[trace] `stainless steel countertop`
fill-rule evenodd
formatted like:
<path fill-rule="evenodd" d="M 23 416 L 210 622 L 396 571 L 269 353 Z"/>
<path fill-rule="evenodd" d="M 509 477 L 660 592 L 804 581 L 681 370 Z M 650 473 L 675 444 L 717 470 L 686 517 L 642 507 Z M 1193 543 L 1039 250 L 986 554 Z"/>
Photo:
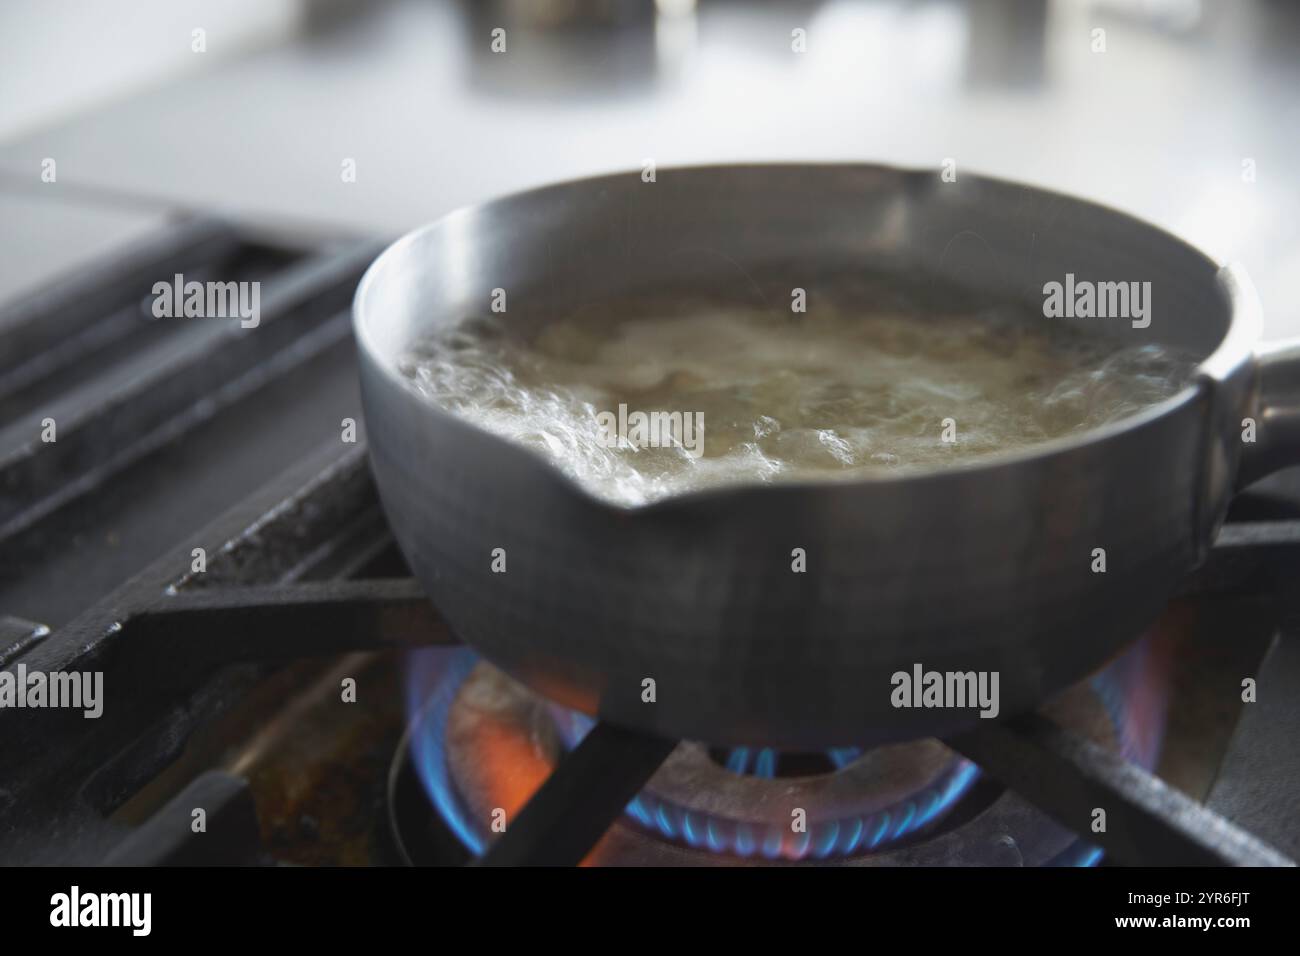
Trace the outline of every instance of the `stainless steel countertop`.
<path fill-rule="evenodd" d="M 729 160 L 871 160 L 935 168 L 951 156 L 959 169 L 1019 179 L 1110 203 L 1159 223 L 1217 256 L 1242 261 L 1262 292 L 1269 338 L 1300 334 L 1300 295 L 1289 280 L 1300 271 L 1300 181 L 1292 168 L 1300 146 L 1300 4 L 1219 0 L 1148 0 L 1141 2 L 811 2 L 747 6 L 703 0 L 695 15 L 622 31 L 585 45 L 555 33 L 509 24 L 507 53 L 489 53 L 491 14 L 465 17 L 459 4 L 404 1 L 365 4 L 357 15 L 336 0 L 330 25 L 306 31 L 296 42 L 248 53 L 0 145 L 0 186 L 30 196 L 112 197 L 149 214 L 175 207 L 209 209 L 266 222 L 397 233 L 465 203 L 542 182 L 620 168 Z M 24 223 L 7 220 L 2 236 L 7 257 L 28 244 Z M 58 159 L 59 183 L 40 183 L 42 158 Z M 791 52 L 791 29 L 807 30 L 807 53 Z M 344 183 L 340 173 L 345 158 L 356 159 L 357 182 Z M 1106 52 L 1091 51 L 1095 28 L 1106 30 Z M 49 51 L 76 68 L 76 49 Z M 1255 161 L 1256 181 L 1242 181 L 1245 159 Z"/>

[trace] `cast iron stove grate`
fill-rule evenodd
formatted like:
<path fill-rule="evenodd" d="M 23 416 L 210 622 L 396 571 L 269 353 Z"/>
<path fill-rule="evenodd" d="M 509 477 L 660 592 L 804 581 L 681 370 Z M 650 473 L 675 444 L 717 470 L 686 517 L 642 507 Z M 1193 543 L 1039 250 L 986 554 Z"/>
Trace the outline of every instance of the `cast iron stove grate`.
<path fill-rule="evenodd" d="M 344 444 L 337 435 L 341 416 L 359 421 L 348 313 L 352 291 L 377 247 L 363 243 L 312 251 L 259 238 L 220 222 L 190 221 L 59 289 L 27 300 L 0 314 L 0 408 L 8 425 L 0 434 L 0 601 L 0 669 L 105 672 L 103 717 L 90 723 L 77 711 L 0 709 L 0 860 L 7 862 L 210 863 L 268 861 L 246 780 L 225 771 L 204 772 L 146 822 L 128 828 L 112 813 L 177 758 L 191 734 L 232 707 L 271 667 L 299 658 L 454 643 L 454 638 L 399 562 L 368 475 L 363 442 Z M 1296 573 L 1300 568 L 1300 495 L 1246 499 L 1184 594 L 1234 641 L 1243 629 L 1264 635 L 1270 649 L 1257 676 L 1262 700 L 1242 720 L 1214 791 L 1241 826 L 1133 765 L 1036 715 L 1005 721 L 948 743 L 1121 864 L 1287 864 L 1296 851 L 1295 810 L 1300 773 L 1294 741 L 1300 709 L 1300 650 L 1291 631 Z M 480 861 L 484 864 L 574 864 L 580 862 L 676 743 L 600 723 L 565 759 Z M 263 281 L 263 321 L 256 336 L 225 326 L 160 328 L 142 319 L 142 303 L 154 281 L 177 274 Z M 211 839 L 193 839 L 189 813 L 205 806 Z M 1108 831 L 1094 834 L 1085 824 L 1095 806 L 1108 807 Z M 48 415 L 60 423 L 57 443 L 39 442 L 39 422 Z M 190 571 L 195 546 L 208 556 L 203 573 Z"/>

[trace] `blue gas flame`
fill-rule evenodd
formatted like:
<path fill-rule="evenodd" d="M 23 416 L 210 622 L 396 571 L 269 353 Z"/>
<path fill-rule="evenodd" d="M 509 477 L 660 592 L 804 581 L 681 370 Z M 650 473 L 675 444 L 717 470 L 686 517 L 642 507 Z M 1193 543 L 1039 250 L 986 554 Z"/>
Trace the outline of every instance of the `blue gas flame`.
<path fill-rule="evenodd" d="M 743 857 L 829 859 L 882 848 L 912 834 L 941 818 L 974 784 L 979 776 L 978 766 L 961 758 L 925 788 L 892 806 L 873 813 L 825 820 L 809 820 L 805 832 L 792 832 L 788 826 L 764 825 L 715 817 L 664 800 L 647 791 L 630 801 L 626 812 L 643 827 L 663 837 L 696 848 L 729 853 Z M 736 747 L 727 753 L 724 765 L 732 772 L 771 779 L 776 775 L 778 752 L 772 748 Z M 585 715 L 556 707 L 552 710 L 563 741 L 571 748 L 577 745 L 595 723 Z M 861 756 L 861 749 L 849 747 L 827 750 L 826 757 L 839 769 Z"/>
<path fill-rule="evenodd" d="M 1137 642 L 1091 679 L 1090 685 L 1101 701 L 1116 732 L 1120 753 L 1125 759 L 1146 770 L 1153 770 L 1158 762 L 1163 741 L 1167 708 L 1167 676 L 1152 639 L 1148 637 Z M 1081 841 L 1048 864 L 1056 866 L 1089 867 L 1098 865 L 1104 856 L 1101 849 Z"/>
<path fill-rule="evenodd" d="M 411 757 L 422 783 L 443 820 L 461 843 L 477 857 L 486 849 L 486 836 L 473 824 L 452 780 L 445 745 L 445 733 L 452 704 L 458 690 L 477 662 L 477 656 L 467 648 L 423 649 L 409 655 L 407 689 L 409 713 L 416 714 L 417 723 L 410 736 Z"/>
<path fill-rule="evenodd" d="M 627 805 L 626 814 L 638 825 L 669 840 L 696 848 L 748 858 L 827 859 L 880 850 L 937 822 L 969 791 L 981 775 L 978 766 L 959 757 L 946 771 L 919 792 L 893 806 L 868 814 L 809 821 L 806 832 L 794 833 L 787 828 L 719 818 L 673 804 L 645 791 Z M 413 762 L 428 794 L 446 825 L 472 854 L 483 854 L 487 835 L 476 825 L 458 793 L 446 761 L 445 734 L 453 699 L 479 659 L 471 650 L 424 649 L 410 655 L 407 686 L 409 712 L 417 716 L 410 743 Z M 1123 757 L 1149 770 L 1158 759 L 1164 716 L 1163 683 L 1151 680 L 1147 641 L 1140 642 L 1091 680 L 1114 725 Z M 728 751 L 724 765 L 734 773 L 774 777 L 779 754 L 771 748 L 738 748 Z M 594 725 L 590 717 L 557 706 L 551 708 L 562 741 L 572 749 Z M 1102 850 L 1078 841 L 1047 865 L 1085 867 L 1098 865 Z M 858 747 L 828 749 L 826 756 L 836 768 L 845 767 L 862 755 Z"/>

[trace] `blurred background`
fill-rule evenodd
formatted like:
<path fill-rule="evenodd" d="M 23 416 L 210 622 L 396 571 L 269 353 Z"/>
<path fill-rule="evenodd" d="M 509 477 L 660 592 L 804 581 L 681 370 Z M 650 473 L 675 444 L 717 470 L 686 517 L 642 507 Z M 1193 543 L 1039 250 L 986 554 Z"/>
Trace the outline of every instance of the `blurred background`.
<path fill-rule="evenodd" d="M 1271 0 L 1002 0 L 899 2 L 860 0 L 746 3 L 723 0 L 370 0 L 8 0 L 0 10 L 0 305 L 152 229 L 179 211 L 213 212 L 296 233 L 394 235 L 463 204 L 544 182 L 604 171 L 711 161 L 860 160 L 988 173 L 1097 199 L 1155 221 L 1218 256 L 1243 262 L 1261 291 L 1268 338 L 1299 334 L 1300 214 L 1300 4 Z"/>

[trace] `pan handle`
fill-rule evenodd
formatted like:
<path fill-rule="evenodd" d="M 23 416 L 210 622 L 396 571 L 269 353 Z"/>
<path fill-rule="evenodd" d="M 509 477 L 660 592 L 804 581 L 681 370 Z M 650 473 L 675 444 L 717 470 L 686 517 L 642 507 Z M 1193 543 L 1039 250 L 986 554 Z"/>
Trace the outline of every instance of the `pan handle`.
<path fill-rule="evenodd" d="M 1259 376 L 1259 393 L 1253 416 L 1256 424 L 1256 441 L 1244 443 L 1237 478 L 1238 489 L 1288 465 L 1300 464 L 1300 338 L 1260 345 L 1255 353 Z"/>

